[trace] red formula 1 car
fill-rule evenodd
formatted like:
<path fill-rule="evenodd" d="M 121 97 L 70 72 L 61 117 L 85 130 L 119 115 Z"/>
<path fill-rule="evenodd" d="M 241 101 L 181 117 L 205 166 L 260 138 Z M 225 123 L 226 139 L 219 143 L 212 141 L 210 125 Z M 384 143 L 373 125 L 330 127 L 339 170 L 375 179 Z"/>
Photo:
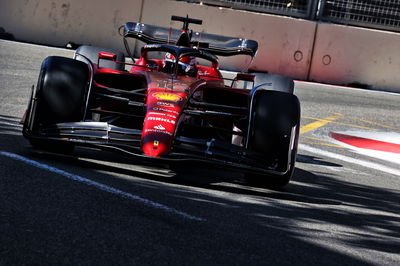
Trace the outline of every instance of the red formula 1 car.
<path fill-rule="evenodd" d="M 35 148 L 59 150 L 70 149 L 77 145 L 86 145 L 114 149 L 145 158 L 169 161 L 189 160 L 206 162 L 243 171 L 250 178 L 267 181 L 271 185 L 282 186 L 288 183 L 294 170 L 300 123 L 300 105 L 297 97 L 293 94 L 293 80 L 279 75 L 239 73 L 232 79 L 224 79 L 219 70 L 218 56 L 255 56 L 258 46 L 257 41 L 193 32 L 188 27 L 190 23 L 201 24 L 202 20 L 173 16 L 172 20 L 183 21 L 183 29 L 177 30 L 130 22 L 121 27 L 127 52 L 133 59 L 133 64 L 126 63 L 122 52 L 90 46 L 81 46 L 76 51 L 74 59 L 54 56 L 48 57 L 43 61 L 37 86 L 33 89 L 24 121 L 23 134 Z M 139 59 L 134 61 L 126 38 L 135 38 L 145 43 Z M 245 84 L 247 88 L 236 86 L 240 83 Z"/>

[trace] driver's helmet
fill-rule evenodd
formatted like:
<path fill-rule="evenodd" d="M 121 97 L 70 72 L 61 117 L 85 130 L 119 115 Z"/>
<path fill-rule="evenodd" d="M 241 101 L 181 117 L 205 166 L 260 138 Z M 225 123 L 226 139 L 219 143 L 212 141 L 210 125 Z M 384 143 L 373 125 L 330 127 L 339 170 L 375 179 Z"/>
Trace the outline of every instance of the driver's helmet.
<path fill-rule="evenodd" d="M 189 76 L 194 77 L 197 75 L 196 61 L 195 57 L 191 56 L 185 56 L 181 58 L 180 57 L 178 64 L 178 74 L 181 74 Z M 163 63 L 163 72 L 170 73 L 172 73 L 174 69 L 175 63 L 175 56 L 169 53 L 166 53 L 165 56 Z"/>

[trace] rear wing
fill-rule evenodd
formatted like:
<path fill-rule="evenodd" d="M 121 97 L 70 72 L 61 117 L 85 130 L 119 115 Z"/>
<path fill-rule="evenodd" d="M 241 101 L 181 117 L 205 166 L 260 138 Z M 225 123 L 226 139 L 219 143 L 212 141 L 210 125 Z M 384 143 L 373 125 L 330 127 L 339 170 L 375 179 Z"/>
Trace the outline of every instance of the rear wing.
<path fill-rule="evenodd" d="M 253 40 L 223 36 L 212 34 L 196 32 L 191 32 L 191 43 L 199 49 L 209 52 L 216 55 L 224 56 L 247 55 L 254 57 L 258 48 L 258 43 Z M 178 40 L 181 34 L 181 30 L 132 22 L 127 22 L 124 26 L 123 36 L 137 39 L 149 44 L 175 44 Z"/>

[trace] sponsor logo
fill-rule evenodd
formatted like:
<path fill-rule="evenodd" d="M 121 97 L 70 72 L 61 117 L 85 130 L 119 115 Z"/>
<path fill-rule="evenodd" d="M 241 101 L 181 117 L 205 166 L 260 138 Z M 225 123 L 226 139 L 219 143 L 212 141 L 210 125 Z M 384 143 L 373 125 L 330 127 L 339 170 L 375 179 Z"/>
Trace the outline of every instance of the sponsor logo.
<path fill-rule="evenodd" d="M 181 99 L 183 98 L 178 95 L 170 93 L 160 92 L 155 92 L 157 93 L 153 93 L 152 96 L 159 100 L 163 100 L 177 102 L 183 100 Z"/>
<path fill-rule="evenodd" d="M 177 117 L 177 115 L 170 114 L 168 113 L 164 113 L 156 112 L 150 111 L 152 112 L 148 112 L 148 115 L 163 116 L 167 116 L 173 118 L 175 121 Z"/>
<path fill-rule="evenodd" d="M 156 80 L 148 84 L 148 87 L 149 91 L 159 88 L 168 90 L 172 90 L 175 92 L 189 92 L 188 85 L 189 84 L 177 82 L 173 79 L 162 80 L 164 79 L 158 79 L 160 80 Z"/>
<path fill-rule="evenodd" d="M 158 111 L 169 112 L 174 114 L 179 115 L 179 112 L 172 110 L 170 110 L 162 108 L 155 107 L 151 109 L 154 111 Z"/>
<path fill-rule="evenodd" d="M 158 112 L 152 112 L 152 111 L 147 114 L 151 115 L 155 115 L 164 116 L 167 114 Z"/>
<path fill-rule="evenodd" d="M 155 117 L 148 117 L 147 120 L 150 121 L 155 121 L 166 122 L 171 124 L 175 124 L 176 122 L 174 120 L 165 118 Z"/>
<path fill-rule="evenodd" d="M 154 129 L 163 130 L 165 130 L 165 126 L 164 128 L 161 124 L 157 126 L 154 126 Z"/>
<path fill-rule="evenodd" d="M 207 71 L 205 71 L 199 74 L 204 75 L 210 75 L 211 73 L 206 70 Z"/>
<path fill-rule="evenodd" d="M 148 133 L 156 133 L 165 134 L 171 136 L 172 136 L 172 133 L 168 132 L 169 131 L 165 131 L 154 129 L 145 129 L 145 131 L 143 132 Z"/>
<path fill-rule="evenodd" d="M 148 44 L 146 45 L 145 46 L 145 50 L 146 48 L 149 49 L 157 49 L 161 47 L 161 45 L 157 44 Z"/>
<path fill-rule="evenodd" d="M 164 107 L 173 107 L 175 106 L 171 103 L 165 102 L 157 102 L 157 105 Z"/>
<path fill-rule="evenodd" d="M 166 116 L 173 118 L 175 121 L 177 117 L 177 116 L 169 114 L 166 114 Z"/>

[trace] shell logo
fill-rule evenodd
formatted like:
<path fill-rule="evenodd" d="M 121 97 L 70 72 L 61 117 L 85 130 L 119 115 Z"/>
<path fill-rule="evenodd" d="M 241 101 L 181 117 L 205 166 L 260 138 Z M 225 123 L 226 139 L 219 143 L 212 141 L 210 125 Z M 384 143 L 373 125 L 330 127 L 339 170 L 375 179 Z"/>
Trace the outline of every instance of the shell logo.
<path fill-rule="evenodd" d="M 183 98 L 178 95 L 170 93 L 158 92 L 157 93 L 153 93 L 152 96 L 159 100 L 163 100 L 177 102 L 183 100 L 181 99 Z"/>

